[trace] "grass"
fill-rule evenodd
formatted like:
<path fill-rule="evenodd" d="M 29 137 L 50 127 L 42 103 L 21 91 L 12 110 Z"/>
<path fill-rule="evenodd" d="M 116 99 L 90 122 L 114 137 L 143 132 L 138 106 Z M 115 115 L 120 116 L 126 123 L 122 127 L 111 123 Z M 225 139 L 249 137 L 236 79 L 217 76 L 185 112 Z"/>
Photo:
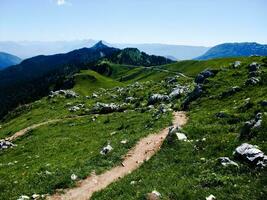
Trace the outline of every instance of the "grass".
<path fill-rule="evenodd" d="M 267 89 L 266 78 L 267 68 L 263 66 L 261 76 L 262 80 L 262 84 L 255 86 L 245 86 L 244 83 L 248 76 L 248 70 L 247 66 L 253 61 L 261 62 L 262 58 L 253 58 L 237 58 L 243 62 L 241 67 L 237 69 L 232 69 L 229 64 L 238 59 L 224 59 L 200 62 L 196 61 L 190 61 L 193 65 L 190 72 L 185 72 L 189 75 L 193 75 L 206 68 L 215 68 L 220 69 L 219 73 L 213 78 L 209 78 L 207 83 L 204 84 L 205 91 L 201 98 L 191 104 L 189 113 L 189 123 L 183 128 L 186 135 L 194 142 L 182 142 L 176 141 L 171 144 L 165 143 L 159 153 L 137 170 L 125 178 L 112 184 L 105 189 L 95 194 L 92 199 L 96 200 L 113 199 L 119 200 L 122 199 L 145 199 L 147 193 L 156 190 L 160 192 L 163 200 L 180 199 L 204 199 L 212 193 L 218 199 L 266 199 L 267 195 L 267 174 L 266 170 L 257 170 L 238 160 L 239 168 L 233 167 L 224 167 L 217 162 L 218 157 L 225 156 L 234 159 L 232 153 L 237 146 L 244 142 L 258 145 L 261 150 L 266 153 L 267 151 L 266 135 L 267 131 L 267 118 L 266 114 L 264 115 L 262 127 L 254 133 L 254 137 L 250 140 L 240 140 L 239 137 L 240 130 L 244 122 L 253 118 L 257 112 L 266 112 L 267 108 L 260 106 L 260 102 L 266 99 L 266 93 Z M 236 85 L 241 87 L 242 91 L 229 97 L 223 99 L 219 98 L 221 93 Z M 214 115 L 220 111 L 224 111 L 228 114 L 228 118 L 220 119 Z M 174 65 L 172 70 L 180 70 L 184 72 L 190 69 L 181 69 L 180 65 L 176 64 L 176 69 Z M 245 99 L 250 98 L 251 108 L 246 108 Z M 137 184 L 130 184 L 133 180 Z M 209 66 L 204 64 L 209 62 Z"/>

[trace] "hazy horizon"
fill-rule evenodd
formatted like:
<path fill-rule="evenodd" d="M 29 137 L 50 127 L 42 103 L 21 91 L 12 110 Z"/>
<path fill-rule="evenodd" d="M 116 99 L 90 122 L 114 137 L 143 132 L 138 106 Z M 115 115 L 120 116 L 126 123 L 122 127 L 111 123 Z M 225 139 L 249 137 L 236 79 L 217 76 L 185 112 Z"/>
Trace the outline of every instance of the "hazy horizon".
<path fill-rule="evenodd" d="M 226 1 L 212 0 L 204 0 L 200 1 L 194 0 L 181 1 L 169 0 L 163 2 L 159 0 L 138 0 L 134 1 L 126 0 L 104 0 L 100 1 L 68 0 L 26 0 L 22 2 L 18 0 L 2 0 L 0 3 L 0 41 L 22 42 L 23 41 L 44 42 L 86 40 L 86 38 L 98 38 L 94 40 L 103 40 L 109 43 L 155 44 L 185 45 L 210 47 L 221 43 L 230 42 L 255 42 L 263 44 L 267 44 L 267 20 L 266 22 L 267 14 L 265 11 L 267 7 L 267 2 L 263 0 L 256 0 L 252 1 L 244 0 Z"/>

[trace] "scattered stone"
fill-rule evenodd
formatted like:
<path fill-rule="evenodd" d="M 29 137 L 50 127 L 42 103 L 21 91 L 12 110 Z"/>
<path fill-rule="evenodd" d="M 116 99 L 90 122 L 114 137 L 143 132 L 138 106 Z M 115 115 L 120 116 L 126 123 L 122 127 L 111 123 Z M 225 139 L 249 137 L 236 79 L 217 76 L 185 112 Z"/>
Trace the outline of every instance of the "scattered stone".
<path fill-rule="evenodd" d="M 76 176 L 78 175 L 73 174 L 71 176 L 71 180 L 75 181 L 75 179 L 76 181 L 78 177 Z"/>
<path fill-rule="evenodd" d="M 233 165 L 238 167 L 238 164 L 235 162 L 231 160 L 227 157 L 221 157 L 217 159 L 219 160 L 219 162 L 224 166 L 226 166 Z"/>
<path fill-rule="evenodd" d="M 241 61 L 234 61 L 236 62 L 232 63 L 232 67 L 235 68 L 236 68 L 240 67 L 241 63 Z"/>
<path fill-rule="evenodd" d="M 203 90 L 201 86 L 199 85 L 197 85 L 191 93 L 189 93 L 182 106 L 184 110 L 187 110 L 189 106 L 190 103 L 195 100 L 199 98 L 203 92 Z"/>
<path fill-rule="evenodd" d="M 216 197 L 215 196 L 211 194 L 211 196 L 210 194 L 207 198 L 206 196 L 206 200 L 216 200 Z"/>
<path fill-rule="evenodd" d="M 80 107 L 76 106 L 74 106 L 68 109 L 70 110 L 68 111 L 72 112 L 76 112 L 80 110 Z"/>
<path fill-rule="evenodd" d="M 242 90 L 241 89 L 239 86 L 235 86 L 231 88 L 227 91 L 222 93 L 221 96 L 222 98 L 231 96 L 232 95 Z"/>
<path fill-rule="evenodd" d="M 245 85 L 248 85 L 246 86 L 251 85 L 258 85 L 256 84 L 260 83 L 260 79 L 255 77 L 253 77 L 249 78 L 247 81 L 246 79 Z"/>
<path fill-rule="evenodd" d="M 98 98 L 98 95 L 94 93 L 92 94 L 92 98 Z"/>
<path fill-rule="evenodd" d="M 133 103 L 135 100 L 135 98 L 133 97 L 127 97 L 125 100 L 126 103 Z"/>
<path fill-rule="evenodd" d="M 9 141 L 5 140 L 0 140 L 0 150 L 5 149 L 11 148 L 15 146 L 17 146 Z"/>
<path fill-rule="evenodd" d="M 94 106 L 92 110 L 94 114 L 95 113 L 104 114 L 115 112 L 120 112 L 124 110 L 122 106 L 117 105 L 113 103 L 108 104 L 102 103 L 97 102 L 95 106 Z"/>
<path fill-rule="evenodd" d="M 267 166 L 267 157 L 257 146 L 246 143 L 243 143 L 243 144 L 237 147 L 234 152 L 234 156 L 238 159 L 244 160 L 250 164 L 258 167 L 263 168 Z"/>
<path fill-rule="evenodd" d="M 169 98 L 174 99 L 178 98 L 187 91 L 187 88 L 183 86 L 177 86 L 177 87 L 173 89 L 173 91 L 169 94 Z"/>
<path fill-rule="evenodd" d="M 30 197 L 26 195 L 22 195 L 17 199 L 20 200 L 26 200 L 30 199 Z"/>
<path fill-rule="evenodd" d="M 252 62 L 249 66 L 249 71 L 251 72 L 256 71 L 260 69 L 260 64 L 259 64 L 256 62 Z"/>
<path fill-rule="evenodd" d="M 161 198 L 161 194 L 157 191 L 155 190 L 150 193 L 148 193 L 146 199 L 149 200 L 159 200 Z"/>
<path fill-rule="evenodd" d="M 32 197 L 32 199 L 39 199 L 40 197 L 40 195 L 38 194 L 33 194 Z"/>
<path fill-rule="evenodd" d="M 260 103 L 262 107 L 267 107 L 267 100 L 264 100 Z"/>
<path fill-rule="evenodd" d="M 253 129 L 257 129 L 261 127 L 262 121 L 262 113 L 257 113 L 257 114 L 254 119 L 250 120 L 245 122 L 243 127 L 242 128 L 240 132 L 240 139 L 251 139 L 253 135 L 252 136 L 252 131 Z"/>
<path fill-rule="evenodd" d="M 223 111 L 221 111 L 217 113 L 214 115 L 218 118 L 227 118 L 228 116 L 228 114 Z"/>
<path fill-rule="evenodd" d="M 161 102 L 169 101 L 169 97 L 168 95 L 154 94 L 153 95 L 149 97 L 148 101 L 148 105 L 151 105 Z"/>
<path fill-rule="evenodd" d="M 79 95 L 73 91 L 71 90 L 60 90 L 56 91 L 51 91 L 51 95 L 50 93 L 49 98 L 54 98 L 56 96 L 62 95 L 66 97 L 64 98 L 77 98 Z"/>
<path fill-rule="evenodd" d="M 203 71 L 199 74 L 197 76 L 195 79 L 195 83 L 200 84 L 204 83 L 204 82 L 207 78 L 215 76 L 215 75 L 211 70 L 207 70 L 207 69 Z"/>
<path fill-rule="evenodd" d="M 106 155 L 107 154 L 114 149 L 112 147 L 109 143 L 107 146 L 103 147 L 103 149 L 99 152 L 103 155 Z"/>
<path fill-rule="evenodd" d="M 129 141 L 125 139 L 126 140 L 123 140 L 119 143 L 124 144 L 125 144 Z"/>
<path fill-rule="evenodd" d="M 178 140 L 183 141 L 187 141 L 187 138 L 185 134 L 181 133 L 176 133 L 176 135 L 178 139 Z"/>

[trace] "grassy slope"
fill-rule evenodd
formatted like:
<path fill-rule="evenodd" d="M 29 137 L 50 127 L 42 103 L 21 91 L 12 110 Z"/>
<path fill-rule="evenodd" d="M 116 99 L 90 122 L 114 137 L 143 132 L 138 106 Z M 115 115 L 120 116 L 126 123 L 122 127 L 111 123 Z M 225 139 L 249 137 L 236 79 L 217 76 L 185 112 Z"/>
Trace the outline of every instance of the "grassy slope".
<path fill-rule="evenodd" d="M 247 65 L 254 61 L 260 61 L 262 58 L 239 58 L 243 63 L 241 69 L 232 69 L 228 67 L 230 62 L 237 60 L 235 59 L 224 59 L 200 62 L 191 61 L 194 67 L 191 71 L 178 64 L 168 67 L 178 71 L 185 71 L 188 75 L 193 75 L 206 68 L 219 68 L 224 67 L 214 78 L 210 78 L 209 83 L 205 84 L 206 92 L 201 98 L 192 104 L 189 114 L 190 119 L 184 130 L 190 139 L 195 141 L 191 143 L 187 143 L 176 141 L 172 144 L 165 143 L 160 152 L 138 170 L 125 178 L 113 184 L 106 189 L 94 195 L 92 199 L 145 199 L 145 194 L 154 190 L 159 191 L 162 195 L 162 199 L 202 199 L 211 194 L 215 195 L 219 199 L 266 199 L 267 193 L 267 171 L 250 169 L 247 164 L 238 161 L 240 168 L 231 167 L 225 168 L 217 163 L 217 158 L 221 156 L 228 156 L 232 159 L 232 153 L 237 146 L 243 142 L 248 142 L 252 144 L 257 144 L 266 154 L 267 150 L 266 136 L 267 130 L 267 118 L 265 114 L 262 128 L 256 132 L 256 136 L 250 141 L 246 140 L 242 141 L 238 140 L 239 133 L 244 121 L 249 120 L 254 117 L 257 112 L 266 112 L 267 109 L 260 106 L 259 101 L 266 100 L 267 82 L 266 76 L 267 70 L 265 66 L 263 69 L 264 73 L 260 76 L 265 82 L 258 86 L 243 86 L 248 74 Z M 221 99 L 217 96 L 223 91 L 227 91 L 230 87 L 237 85 L 243 87 L 242 91 L 230 97 Z M 219 119 L 214 116 L 219 111 L 225 111 L 230 117 L 223 119 Z M 251 98 L 252 108 L 245 109 L 245 98 Z M 130 184 L 131 181 L 137 181 L 134 185 Z M 201 140 L 206 137 L 206 141 Z M 199 66 L 199 69 L 194 68 Z"/>

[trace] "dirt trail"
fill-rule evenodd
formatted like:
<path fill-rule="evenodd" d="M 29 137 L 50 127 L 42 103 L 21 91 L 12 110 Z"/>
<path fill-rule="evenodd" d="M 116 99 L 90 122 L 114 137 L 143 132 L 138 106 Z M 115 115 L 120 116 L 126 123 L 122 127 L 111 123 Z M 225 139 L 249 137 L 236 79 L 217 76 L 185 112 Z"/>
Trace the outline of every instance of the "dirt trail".
<path fill-rule="evenodd" d="M 12 141 L 24 135 L 31 130 L 35 129 L 39 127 L 47 124 L 54 123 L 61 121 L 61 119 L 57 119 L 55 120 L 51 120 L 37 124 L 35 124 L 26 128 L 23 129 L 13 134 L 12 136 L 5 138 L 5 140 Z"/>
<path fill-rule="evenodd" d="M 80 181 L 75 188 L 65 190 L 63 194 L 55 194 L 47 198 L 49 200 L 87 200 L 91 197 L 94 192 L 99 191 L 105 188 L 110 184 L 125 176 L 130 173 L 134 170 L 138 168 L 143 162 L 150 159 L 160 148 L 162 144 L 168 133 L 169 126 L 158 133 L 150 135 L 142 139 L 125 155 L 124 160 L 121 165 L 113 168 L 107 171 L 102 174 L 98 175 L 93 174 L 85 179 Z M 174 112 L 173 124 L 176 125 L 182 126 L 186 124 L 187 120 L 186 114 L 183 112 Z"/>

